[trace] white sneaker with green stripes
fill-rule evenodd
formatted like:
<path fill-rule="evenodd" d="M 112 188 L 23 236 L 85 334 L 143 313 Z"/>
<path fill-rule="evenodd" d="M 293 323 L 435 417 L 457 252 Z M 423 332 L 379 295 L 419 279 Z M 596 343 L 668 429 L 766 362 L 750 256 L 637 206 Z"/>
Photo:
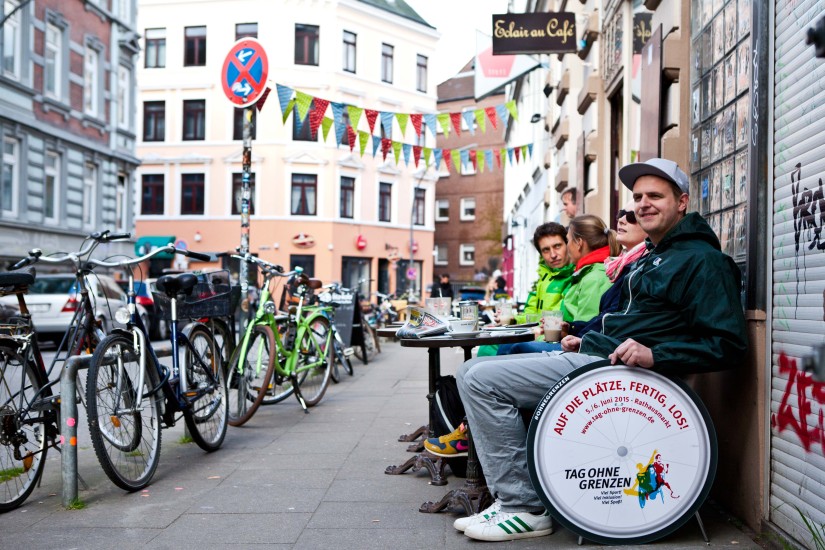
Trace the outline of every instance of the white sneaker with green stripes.
<path fill-rule="evenodd" d="M 501 506 L 500 500 L 495 500 L 493 504 L 484 510 L 474 515 L 457 519 L 454 522 L 454 528 L 459 531 L 464 532 L 466 528 L 472 525 L 488 521 L 499 513 Z"/>
<path fill-rule="evenodd" d="M 495 515 L 486 521 L 473 524 L 464 529 L 464 534 L 473 539 L 487 541 L 506 541 L 550 535 L 553 531 L 552 520 L 549 513 L 535 514 L 527 512 L 509 512 L 500 511 Z"/>

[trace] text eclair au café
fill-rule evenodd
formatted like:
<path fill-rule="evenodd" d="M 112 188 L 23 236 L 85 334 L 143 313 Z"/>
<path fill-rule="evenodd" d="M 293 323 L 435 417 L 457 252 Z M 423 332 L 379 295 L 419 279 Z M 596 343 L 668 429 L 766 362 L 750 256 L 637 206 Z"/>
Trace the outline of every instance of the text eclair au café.
<path fill-rule="evenodd" d="M 575 33 L 573 25 L 567 20 L 560 24 L 559 19 L 555 18 L 551 18 L 548 22 L 545 28 L 527 29 L 523 27 L 516 28 L 516 24 L 512 21 L 508 22 L 504 20 L 496 20 L 494 27 L 494 34 L 496 38 L 532 38 L 555 37 L 561 38 L 561 43 L 566 43 L 568 38 L 572 38 Z"/>

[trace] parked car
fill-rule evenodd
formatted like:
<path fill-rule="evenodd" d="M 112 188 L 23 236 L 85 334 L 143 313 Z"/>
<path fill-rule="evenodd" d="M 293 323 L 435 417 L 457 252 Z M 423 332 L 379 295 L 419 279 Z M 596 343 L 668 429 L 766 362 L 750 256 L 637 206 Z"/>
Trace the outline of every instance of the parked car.
<path fill-rule="evenodd" d="M 43 274 L 37 275 L 35 282 L 31 285 L 26 300 L 35 327 L 40 338 L 59 342 L 66 331 L 79 305 L 79 298 L 74 274 Z M 87 275 L 87 283 L 97 319 L 105 332 L 114 326 L 123 327 L 115 319 L 115 312 L 126 305 L 126 294 L 111 276 L 100 274 Z M 16 305 L 18 300 L 13 295 L 0 298 L 1 303 Z M 138 304 L 138 310 L 144 321 L 149 322 L 147 310 Z"/>
<path fill-rule="evenodd" d="M 480 287 L 466 286 L 458 290 L 458 301 L 475 300 L 481 302 L 485 300 L 486 292 L 484 288 Z"/>
<path fill-rule="evenodd" d="M 153 284 L 156 279 L 148 279 L 144 281 L 135 281 L 136 303 L 144 307 L 148 315 L 148 324 L 144 324 L 150 333 L 150 336 L 155 339 L 164 340 L 168 338 L 168 324 L 156 310 L 154 300 L 152 293 Z M 128 280 L 122 280 L 117 282 L 126 293 L 128 286 Z"/>

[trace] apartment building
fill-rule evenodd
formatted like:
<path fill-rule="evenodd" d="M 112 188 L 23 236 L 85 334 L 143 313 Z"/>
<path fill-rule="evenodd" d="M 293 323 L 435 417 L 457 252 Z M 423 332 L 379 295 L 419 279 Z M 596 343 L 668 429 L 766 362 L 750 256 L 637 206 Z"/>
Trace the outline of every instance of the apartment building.
<path fill-rule="evenodd" d="M 256 37 L 268 54 L 271 96 L 253 118 L 254 130 L 251 161 L 252 185 L 250 251 L 269 261 L 291 267 L 300 265 L 313 276 L 355 287 L 359 280 L 375 280 L 370 289 L 399 293 L 413 287 L 418 293 L 431 281 L 436 171 L 423 166 L 396 164 L 393 158 L 352 150 L 346 140 L 338 146 L 333 134 L 326 140 L 308 124 L 298 125 L 294 113 L 284 124 L 275 91 L 275 83 L 327 100 L 380 111 L 433 114 L 436 110 L 435 84 L 427 76 L 439 34 L 402 0 L 307 0 L 266 2 L 250 0 L 216 2 L 141 0 L 139 25 L 144 38 L 140 67 L 138 152 L 141 159 L 137 231 L 146 244 L 175 241 L 200 252 L 227 252 L 239 247 L 242 134 L 242 109 L 235 109 L 223 93 L 220 78 L 224 58 L 238 38 Z M 404 131 L 394 122 L 392 140 L 433 147 L 436 139 L 425 129 L 419 138 L 410 126 Z M 368 129 L 363 116 L 358 130 Z M 376 123 L 375 135 L 384 130 Z"/>

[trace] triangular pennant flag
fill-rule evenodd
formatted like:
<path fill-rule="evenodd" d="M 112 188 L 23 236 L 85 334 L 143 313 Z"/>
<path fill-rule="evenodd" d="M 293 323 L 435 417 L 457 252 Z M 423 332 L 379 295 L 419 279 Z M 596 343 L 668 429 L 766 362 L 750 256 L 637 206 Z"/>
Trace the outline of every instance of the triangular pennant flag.
<path fill-rule="evenodd" d="M 416 137 L 420 137 L 421 133 L 422 115 L 420 114 L 410 114 L 410 121 L 412 122 L 416 135 Z"/>
<path fill-rule="evenodd" d="M 532 158 L 533 154 L 533 144 L 531 143 L 527 145 L 528 149 L 528 152 L 531 158 Z"/>
<path fill-rule="evenodd" d="M 478 154 L 478 151 L 473 151 L 473 155 L 470 157 L 475 161 L 477 165 L 477 169 L 479 173 L 483 172 L 485 164 L 485 154 Z"/>
<path fill-rule="evenodd" d="M 256 101 L 255 106 L 259 112 L 262 111 L 265 102 L 268 96 L 271 91 L 271 87 L 266 87 L 258 100 Z"/>
<path fill-rule="evenodd" d="M 391 112 L 383 112 L 383 110 L 380 114 L 382 127 L 384 133 L 384 137 L 388 139 L 392 139 L 392 122 L 395 115 Z"/>
<path fill-rule="evenodd" d="M 352 153 L 356 140 L 356 133 L 352 126 L 347 125 L 346 128 L 349 146 Z"/>
<path fill-rule="evenodd" d="M 402 148 L 405 164 L 407 166 L 409 165 L 409 161 L 410 155 L 412 149 L 412 145 L 408 144 L 403 144 Z"/>
<path fill-rule="evenodd" d="M 350 125 L 355 129 L 357 129 L 360 118 L 363 112 L 363 108 L 353 106 L 349 105 L 347 108 L 349 116 L 350 121 Z"/>
<path fill-rule="evenodd" d="M 440 170 L 440 166 L 442 159 L 442 149 L 440 148 L 434 148 L 433 151 L 434 161 L 434 165 L 436 170 Z M 425 152 L 426 154 L 426 149 Z"/>
<path fill-rule="evenodd" d="M 493 170 L 493 151 L 490 149 L 486 149 L 488 150 L 485 150 L 484 158 L 488 168 L 488 172 Z"/>
<path fill-rule="evenodd" d="M 427 147 L 423 147 L 423 154 L 425 165 L 425 167 L 430 165 L 430 158 L 432 153 L 432 149 Z M 436 162 L 436 164 L 436 170 L 438 167 Z M 439 160 L 440 162 L 440 157 Z"/>
<path fill-rule="evenodd" d="M 506 107 L 502 104 L 495 107 L 496 113 L 501 121 L 504 127 L 506 128 L 509 115 Z"/>
<path fill-rule="evenodd" d="M 346 126 L 343 116 L 344 108 L 344 104 L 337 102 L 331 102 L 334 124 L 335 122 L 336 144 L 339 145 L 342 143 L 346 130 Z"/>
<path fill-rule="evenodd" d="M 330 129 L 333 124 L 333 119 L 325 116 L 321 124 L 322 129 L 323 139 L 325 141 L 327 140 Z"/>
<path fill-rule="evenodd" d="M 512 116 L 513 120 L 518 121 L 518 114 L 515 100 L 509 100 L 505 105 L 511 116 Z"/>
<path fill-rule="evenodd" d="M 498 169 L 501 169 L 502 163 L 504 159 L 505 154 L 504 149 L 499 149 L 501 150 L 496 153 L 494 153 L 495 157 L 496 164 Z"/>
<path fill-rule="evenodd" d="M 412 147 L 414 163 L 416 167 L 418 167 L 419 161 L 421 156 L 422 148 L 421 146 L 416 145 Z"/>
<path fill-rule="evenodd" d="M 479 129 L 481 133 L 486 133 L 486 124 L 485 113 L 483 109 L 476 109 L 474 112 L 475 119 Z"/>
<path fill-rule="evenodd" d="M 373 110 L 369 109 L 365 109 L 364 112 L 367 118 L 370 134 L 374 134 L 374 127 L 376 119 L 378 115 L 378 111 Z"/>
<path fill-rule="evenodd" d="M 456 172 L 460 174 L 462 170 L 463 166 L 461 160 L 461 155 L 462 151 L 457 150 L 453 149 L 451 152 L 452 161 L 455 168 Z"/>
<path fill-rule="evenodd" d="M 446 148 L 442 149 L 442 157 L 448 172 L 452 171 L 452 169 L 451 150 Z"/>
<path fill-rule="evenodd" d="M 461 135 L 461 115 L 460 111 L 455 113 L 450 113 L 449 116 L 453 126 L 455 128 L 457 135 Z"/>
<path fill-rule="evenodd" d="M 292 97 L 294 91 L 292 88 L 278 84 L 276 84 L 276 88 L 282 113 L 285 121 L 291 110 L 288 106 Z"/>
<path fill-rule="evenodd" d="M 406 127 L 410 117 L 410 115 L 406 113 L 396 113 L 395 117 L 398 122 L 401 132 L 403 137 L 406 131 Z"/>
<path fill-rule="evenodd" d="M 477 151 L 475 150 L 470 150 L 469 153 L 469 159 L 472 164 L 474 170 L 478 170 L 477 159 Z"/>
<path fill-rule="evenodd" d="M 471 134 L 474 135 L 475 133 L 474 125 L 475 125 L 474 115 L 473 111 L 465 111 L 461 114 Z"/>
<path fill-rule="evenodd" d="M 401 152 L 402 146 L 402 142 L 392 141 L 392 147 L 394 155 L 395 163 L 397 165 L 399 160 L 399 156 Z"/>
<path fill-rule="evenodd" d="M 497 123 L 496 108 L 494 107 L 487 107 L 486 109 L 485 107 L 485 112 L 490 120 L 494 130 L 497 129 Z"/>
<path fill-rule="evenodd" d="M 362 131 L 358 131 L 359 144 L 360 148 L 360 155 L 363 157 L 370 135 L 366 132 Z"/>
<path fill-rule="evenodd" d="M 377 154 L 378 149 L 381 144 L 381 140 L 380 136 L 378 136 L 372 135 L 372 154 L 374 158 Z"/>
<path fill-rule="evenodd" d="M 425 114 L 423 117 L 427 127 L 430 131 L 434 139 L 437 137 L 437 116 L 434 114 Z"/>
<path fill-rule="evenodd" d="M 283 124 L 284 122 L 285 124 L 287 120 L 294 110 L 295 100 L 293 99 L 288 102 L 288 103 L 285 109 L 282 113 Z M 298 125 L 300 128 L 300 121 L 298 121 Z"/>
<path fill-rule="evenodd" d="M 392 142 L 390 139 L 385 138 L 381 138 L 381 147 L 383 158 L 383 160 L 385 160 L 390 148 L 391 148 Z"/>
<path fill-rule="evenodd" d="M 311 107 L 311 104 L 314 98 L 306 93 L 300 91 L 296 91 L 296 101 L 299 118 L 301 123 L 305 121 L 308 113 Z"/>
<path fill-rule="evenodd" d="M 520 162 L 520 157 L 521 147 L 515 147 L 514 150 L 516 161 L 517 163 Z"/>
<path fill-rule="evenodd" d="M 525 145 L 524 144 L 521 148 L 521 153 L 522 157 L 526 162 L 527 160 L 527 146 Z"/>
<path fill-rule="evenodd" d="M 462 169 L 464 169 L 462 168 L 470 163 L 470 161 L 469 150 L 465 149 L 459 152 L 459 156 Z"/>
<path fill-rule="evenodd" d="M 510 165 L 512 166 L 514 162 L 513 161 L 513 148 L 508 148 L 507 151 L 509 159 Z"/>
<path fill-rule="evenodd" d="M 443 132 L 445 136 L 449 136 L 449 132 L 450 116 L 448 113 L 440 113 L 436 117 L 440 126 L 441 126 Z"/>
<path fill-rule="evenodd" d="M 507 150 L 503 148 L 502 148 L 499 155 L 498 164 L 499 168 L 506 166 L 506 162 Z"/>
<path fill-rule="evenodd" d="M 314 100 L 315 107 L 309 114 L 311 134 L 315 135 L 322 121 L 329 102 L 328 100 L 316 97 Z"/>

